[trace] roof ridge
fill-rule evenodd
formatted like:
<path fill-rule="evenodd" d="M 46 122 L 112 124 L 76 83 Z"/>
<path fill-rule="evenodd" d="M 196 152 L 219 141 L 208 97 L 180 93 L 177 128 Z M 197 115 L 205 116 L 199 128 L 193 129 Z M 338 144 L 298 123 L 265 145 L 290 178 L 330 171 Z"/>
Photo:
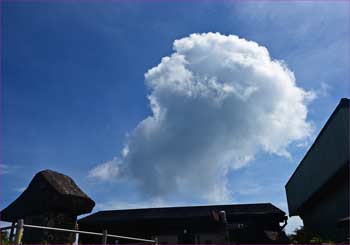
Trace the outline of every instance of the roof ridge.
<path fill-rule="evenodd" d="M 232 204 L 216 204 L 204 205 L 206 204 L 201 205 L 197 205 L 181 206 L 171 206 L 157 207 L 153 207 L 135 208 L 131 208 L 115 209 L 105 210 L 101 210 L 95 213 L 109 212 L 118 211 L 124 211 L 143 210 L 162 209 L 167 209 L 186 208 L 192 208 L 211 207 L 215 207 L 234 206 L 246 206 L 269 205 L 274 207 L 277 208 L 276 206 L 271 203 L 266 203 L 268 202 L 264 203 L 252 203 Z"/>

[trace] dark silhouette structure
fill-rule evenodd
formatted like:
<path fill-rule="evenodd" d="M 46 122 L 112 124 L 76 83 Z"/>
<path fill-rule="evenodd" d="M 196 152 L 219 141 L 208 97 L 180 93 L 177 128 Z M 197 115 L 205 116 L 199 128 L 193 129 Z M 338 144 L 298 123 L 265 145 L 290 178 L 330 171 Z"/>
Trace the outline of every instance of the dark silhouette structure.
<path fill-rule="evenodd" d="M 84 193 L 75 183 L 71 178 L 60 173 L 49 170 L 45 170 L 36 174 L 25 191 L 12 203 L 1 212 L 1 220 L 9 222 L 14 222 L 18 219 L 24 219 L 24 224 L 29 224 L 70 229 L 74 229 L 76 225 L 77 215 L 91 212 L 96 203 Z M 64 232 L 59 232 L 26 228 L 24 231 L 23 242 L 32 244 L 45 242 L 52 243 L 73 243 L 75 240 L 75 234 Z"/>
<path fill-rule="evenodd" d="M 264 203 L 260 204 L 250 204 L 228 205 L 175 207 L 121 210 L 101 211 L 78 220 L 80 229 L 84 230 L 95 231 L 108 230 L 108 233 L 132 236 L 148 239 L 153 239 L 157 236 L 159 244 L 208 244 L 213 243 L 217 244 L 234 243 L 281 243 L 289 241 L 279 223 L 286 222 L 286 214 L 281 210 L 269 203 Z M 81 235 L 79 240 L 83 243 L 99 243 L 99 238 L 87 235 Z M 108 238 L 108 243 L 116 243 L 115 239 Z M 130 241 L 125 240 L 121 240 L 117 243 L 130 243 Z"/>
<path fill-rule="evenodd" d="M 290 216 L 299 215 L 303 220 L 305 228 L 314 233 L 319 235 L 323 238 L 332 240 L 336 242 L 345 242 L 349 237 L 349 143 L 349 118 L 350 112 L 349 107 L 350 103 L 349 99 L 342 99 L 324 126 L 314 142 L 285 186 L 287 195 L 289 212 Z"/>

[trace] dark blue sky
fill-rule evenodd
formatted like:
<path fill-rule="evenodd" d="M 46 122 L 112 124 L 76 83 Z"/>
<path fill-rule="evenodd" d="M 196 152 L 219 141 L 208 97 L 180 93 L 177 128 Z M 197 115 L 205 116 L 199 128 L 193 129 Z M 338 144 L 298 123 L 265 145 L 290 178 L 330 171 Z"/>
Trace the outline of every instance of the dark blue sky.
<path fill-rule="evenodd" d="M 349 2 L 300 2 L 290 3 L 222 1 L 217 3 L 213 1 L 205 2 L 146 2 L 116 1 L 102 3 L 66 2 L 58 3 L 2 2 L 2 58 L 2 162 L 4 170 L 1 176 L 2 188 L 1 208 L 5 207 L 19 195 L 18 189 L 25 187 L 35 173 L 43 169 L 53 169 L 69 175 L 75 179 L 81 187 L 99 203 L 108 203 L 106 196 L 115 195 L 121 203 L 144 202 L 135 190 L 131 195 L 132 186 L 100 185 L 90 182 L 86 177 L 89 170 L 97 164 L 112 158 L 120 152 L 126 139 L 126 134 L 131 132 L 140 121 L 150 114 L 147 97 L 148 92 L 144 82 L 144 73 L 159 63 L 161 58 L 172 53 L 172 42 L 193 33 L 214 32 L 233 34 L 267 47 L 272 57 L 284 61 L 295 74 L 298 85 L 307 90 L 315 90 L 319 96 L 310 104 L 308 118 L 313 123 L 316 135 L 341 98 L 350 96 L 349 79 Z M 265 186 L 264 190 L 247 195 L 237 192 L 235 202 L 248 202 L 269 201 L 286 210 L 284 185 L 309 146 L 303 148 L 291 146 L 292 159 L 263 154 L 256 157 L 256 164 L 231 174 L 232 185 L 240 183 L 245 188 L 242 180 L 253 179 L 257 182 L 252 186 Z M 181 201 L 188 204 L 195 203 L 196 199 Z"/>

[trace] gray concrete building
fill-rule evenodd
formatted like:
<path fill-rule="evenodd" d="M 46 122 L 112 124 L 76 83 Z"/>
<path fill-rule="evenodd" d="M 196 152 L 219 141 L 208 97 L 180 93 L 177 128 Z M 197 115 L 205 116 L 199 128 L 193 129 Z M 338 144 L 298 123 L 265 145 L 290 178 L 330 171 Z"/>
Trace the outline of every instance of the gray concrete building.
<path fill-rule="evenodd" d="M 285 186 L 290 216 L 301 216 L 305 228 L 325 239 L 329 239 L 336 242 L 345 242 L 349 237 L 349 121 L 349 107 L 350 103 L 349 99 L 342 98 L 338 105 L 324 126 L 314 142 L 298 166 Z"/>

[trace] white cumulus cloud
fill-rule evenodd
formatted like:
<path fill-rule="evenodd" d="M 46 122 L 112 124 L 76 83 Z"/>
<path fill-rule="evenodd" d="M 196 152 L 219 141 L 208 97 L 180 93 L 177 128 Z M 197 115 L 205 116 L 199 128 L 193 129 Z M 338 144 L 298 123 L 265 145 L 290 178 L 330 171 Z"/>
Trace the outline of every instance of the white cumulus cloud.
<path fill-rule="evenodd" d="M 120 172 L 119 166 L 120 162 L 117 158 L 112 158 L 114 159 L 105 162 L 99 165 L 98 165 L 89 171 L 88 177 L 91 178 L 93 178 L 105 181 L 109 181 L 116 178 L 120 177 L 121 173 Z"/>
<path fill-rule="evenodd" d="M 163 57 L 158 65 L 147 71 L 144 78 L 149 89 L 148 97 L 152 114 L 141 121 L 129 136 L 121 158 L 98 166 L 90 172 L 90 176 L 104 180 L 117 178 L 121 173 L 137 181 L 143 194 L 152 198 L 170 195 L 197 196 L 210 201 L 228 201 L 232 194 L 229 190 L 227 176 L 228 172 L 245 166 L 251 162 L 257 153 L 264 152 L 289 157 L 288 145 L 294 141 L 302 141 L 311 134 L 311 126 L 307 120 L 307 102 L 315 95 L 297 86 L 294 74 L 282 61 L 272 59 L 267 49 L 252 41 L 248 41 L 233 35 L 223 35 L 219 33 L 196 34 L 174 41 L 173 47 L 174 51 L 170 56 Z"/>

